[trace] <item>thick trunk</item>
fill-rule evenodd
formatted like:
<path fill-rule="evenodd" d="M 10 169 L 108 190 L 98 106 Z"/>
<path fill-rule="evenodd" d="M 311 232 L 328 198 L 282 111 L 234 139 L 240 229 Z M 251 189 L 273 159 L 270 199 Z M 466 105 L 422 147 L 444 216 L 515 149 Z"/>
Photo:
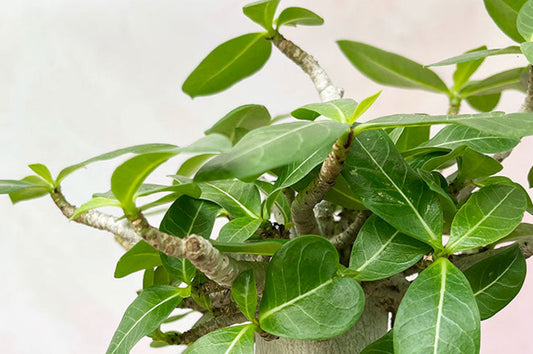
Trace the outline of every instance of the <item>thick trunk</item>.
<path fill-rule="evenodd" d="M 256 334 L 256 354 L 356 354 L 361 352 L 366 346 L 379 338 L 387 332 L 388 326 L 388 313 L 382 304 L 376 302 L 376 296 L 367 297 L 364 311 L 361 317 L 353 327 L 341 336 L 327 340 L 315 341 L 307 341 L 284 339 L 266 341 Z"/>

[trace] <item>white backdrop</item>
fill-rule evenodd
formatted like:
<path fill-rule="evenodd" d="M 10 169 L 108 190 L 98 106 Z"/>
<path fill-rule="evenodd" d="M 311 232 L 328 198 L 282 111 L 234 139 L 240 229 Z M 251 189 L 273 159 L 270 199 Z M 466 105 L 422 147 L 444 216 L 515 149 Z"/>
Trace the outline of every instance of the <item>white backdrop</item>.
<path fill-rule="evenodd" d="M 25 165 L 38 162 L 45 163 L 56 173 L 65 166 L 113 149 L 142 143 L 157 142 L 185 145 L 200 137 L 202 132 L 228 111 L 244 103 L 265 104 L 273 115 L 285 113 L 301 105 L 319 100 L 310 81 L 301 71 L 276 51 L 261 72 L 219 95 L 192 100 L 179 90 L 185 78 L 207 53 L 217 45 L 235 36 L 261 30 L 241 14 L 241 7 L 248 1 L 236 0 L 85 1 L 81 0 L 0 0 L 0 178 L 22 178 L 31 171 Z M 133 300 L 141 282 L 139 275 L 113 280 L 114 265 L 123 252 L 109 235 L 67 221 L 47 198 L 12 206 L 7 197 L 0 197 L 0 280 L 0 353 L 103 353 L 127 305 Z M 448 107 L 446 97 L 429 93 L 380 87 L 358 73 L 341 54 L 334 41 L 338 39 L 360 40 L 426 64 L 455 55 L 483 44 L 496 48 L 513 44 L 491 21 L 480 0 L 419 0 L 401 1 L 341 0 L 333 1 L 282 1 L 281 6 L 303 6 L 314 10 L 325 19 L 325 26 L 284 29 L 285 35 L 313 54 L 328 71 L 335 83 L 345 89 L 345 96 L 360 100 L 383 88 L 383 93 L 366 118 L 401 112 L 444 113 Z M 532 353 L 533 345 L 529 338 L 533 305 L 533 277 L 529 276 L 521 293 L 511 305 L 482 326 L 482 353 Z M 100 163 L 78 172 L 65 181 L 64 192 L 72 202 L 78 204 L 89 199 L 91 193 L 108 190 L 110 174 L 119 161 Z M 525 186 L 527 170 L 533 163 L 533 140 L 529 138 L 506 160 L 504 172 Z M 481 78 L 498 71 L 527 63 L 517 55 L 487 59 L 476 77 Z M 504 93 L 499 110 L 517 111 L 523 96 L 515 92 Z M 175 353 L 177 348 L 150 350 L 145 339 L 132 352 Z M 449 84 L 452 68 L 436 68 Z M 159 176 L 175 171 L 175 161 L 162 169 Z"/>

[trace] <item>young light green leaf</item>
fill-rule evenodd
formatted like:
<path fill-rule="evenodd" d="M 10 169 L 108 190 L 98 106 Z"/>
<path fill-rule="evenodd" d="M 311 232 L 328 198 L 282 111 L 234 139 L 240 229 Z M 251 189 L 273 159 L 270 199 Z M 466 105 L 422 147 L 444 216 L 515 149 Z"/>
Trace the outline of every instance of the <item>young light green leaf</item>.
<path fill-rule="evenodd" d="M 513 90 L 525 91 L 525 88 L 522 82 L 522 76 L 527 73 L 527 68 L 515 68 L 491 76 L 481 81 L 472 81 L 465 85 L 459 94 L 464 98 L 471 96 L 487 95 L 500 93 L 504 90 L 515 89 Z"/>
<path fill-rule="evenodd" d="M 168 210 L 160 224 L 160 230 L 175 236 L 182 238 L 194 234 L 200 235 L 205 238 L 209 239 L 216 217 L 216 216 L 221 207 L 208 201 L 195 199 L 188 196 L 182 196 L 174 202 Z"/>
<path fill-rule="evenodd" d="M 380 95 L 382 91 L 383 90 L 381 90 L 376 93 L 375 94 L 365 98 L 358 104 L 352 116 L 347 123 L 352 124 L 371 107 Z"/>
<path fill-rule="evenodd" d="M 475 95 L 469 96 L 465 99 L 471 107 L 481 112 L 489 112 L 495 109 L 495 108 L 499 102 L 501 97 L 501 93 L 494 93 L 496 94 L 480 95 Z"/>
<path fill-rule="evenodd" d="M 342 173 L 352 188 L 353 193 L 365 206 L 398 230 L 429 244 L 436 249 L 442 248 L 441 236 L 442 232 L 442 210 L 437 196 L 403 159 L 386 133 L 380 129 L 359 134 L 354 141 Z M 389 207 L 393 204 L 394 208 Z"/>
<path fill-rule="evenodd" d="M 399 307 L 394 326 L 394 354 L 421 353 L 449 354 L 454 353 L 479 353 L 480 341 L 480 321 L 479 312 L 470 286 L 464 275 L 452 264 L 446 258 L 439 258 L 416 278 L 407 291 Z"/>
<path fill-rule="evenodd" d="M 459 173 L 458 178 L 461 180 L 473 180 L 484 177 L 490 176 L 502 170 L 503 166 L 497 161 L 491 157 L 477 152 L 467 147 L 464 151 L 460 159 L 459 168 Z"/>
<path fill-rule="evenodd" d="M 106 354 L 127 354 L 141 338 L 152 333 L 162 323 L 181 301 L 182 289 L 166 285 L 161 285 L 148 288 L 144 290 L 140 294 L 127 309 L 117 329 L 107 350 Z"/>
<path fill-rule="evenodd" d="M 100 197 L 96 197 L 83 204 L 79 206 L 69 220 L 74 220 L 80 215 L 86 212 L 97 208 L 111 206 L 116 207 L 120 207 L 121 205 L 119 201 L 115 199 L 106 198 Z"/>
<path fill-rule="evenodd" d="M 482 47 L 472 50 L 460 55 L 450 58 L 428 65 L 428 67 L 443 66 L 476 61 L 491 56 L 507 54 L 520 54 L 519 46 L 511 46 L 503 48 L 495 49 L 486 49 L 486 46 L 482 46 Z"/>
<path fill-rule="evenodd" d="M 396 54 L 382 50 L 372 46 L 363 43 L 345 40 L 336 41 L 341 50 L 351 63 L 360 71 L 371 79 L 379 83 L 392 86 L 416 89 L 421 89 L 436 92 L 448 93 L 448 89 L 444 82 L 432 71 L 418 63 Z"/>
<path fill-rule="evenodd" d="M 240 178 L 255 176 L 271 169 L 304 159 L 319 148 L 328 145 L 332 145 L 335 140 L 345 132 L 347 125 L 332 121 L 320 121 L 318 122 L 300 122 L 288 123 L 259 128 L 248 133 L 236 144 L 230 152 L 217 156 L 206 163 L 195 176 L 195 180 L 200 181 L 227 179 L 235 177 Z M 286 148 L 291 145 L 291 149 Z"/>
<path fill-rule="evenodd" d="M 475 264 L 464 272 L 466 277 L 470 283 L 480 312 L 480 316 L 482 320 L 490 318 L 506 306 L 519 292 L 525 279 L 526 273 L 526 263 L 518 245 L 515 244 L 500 251 L 495 255 L 485 259 Z"/>
<path fill-rule="evenodd" d="M 367 346 L 360 354 L 394 354 L 393 335 L 393 329 L 388 332 L 376 341 Z"/>
<path fill-rule="evenodd" d="M 250 217 L 256 219 L 260 219 L 261 209 L 261 200 L 259 192 L 257 188 L 254 184 L 242 182 L 238 180 L 232 181 L 225 181 L 205 182 L 198 184 L 201 190 L 201 199 L 208 200 L 219 205 L 234 217 Z"/>
<path fill-rule="evenodd" d="M 528 42 L 533 42 L 533 1 L 531 0 L 525 2 L 523 6 L 521 7 L 517 17 L 516 23 L 516 27 L 521 36 Z"/>
<path fill-rule="evenodd" d="M 48 194 L 52 191 L 52 186 L 46 181 L 42 178 L 38 176 L 32 175 L 34 176 L 28 176 L 22 179 L 18 185 L 20 186 L 24 183 L 28 183 L 27 187 L 25 188 L 18 189 L 8 192 L 10 199 L 13 204 L 23 201 L 38 198 Z M 14 182 L 8 180 L 6 184 L 5 190 L 13 189 L 14 185 Z M 2 188 L 1 183 L 0 188 Z"/>
<path fill-rule="evenodd" d="M 227 136 L 234 145 L 246 133 L 252 130 L 260 127 L 269 125 L 271 121 L 271 117 L 267 109 L 263 105 L 251 104 L 247 104 L 236 108 L 227 114 L 216 123 L 209 129 L 205 131 L 205 134 L 209 134 L 218 133 Z"/>
<path fill-rule="evenodd" d="M 525 42 L 521 43 L 521 50 L 524 55 L 529 62 L 529 63 L 533 65 L 533 42 Z"/>
<path fill-rule="evenodd" d="M 41 183 L 37 184 L 27 180 L 22 179 L 24 180 L 0 180 L 0 194 L 8 194 L 22 190 L 26 189 L 31 188 L 43 187 Z"/>
<path fill-rule="evenodd" d="M 460 251 L 474 248 L 493 243 L 504 237 L 513 231 L 521 221 L 527 205 L 526 198 L 521 190 L 514 186 L 500 184 L 502 185 L 490 185 L 482 188 L 471 196 L 465 204 L 460 209 L 457 213 L 452 223 L 449 242 L 446 246 L 449 254 Z"/>
<path fill-rule="evenodd" d="M 147 269 L 151 269 L 162 264 L 159 256 L 159 252 L 145 241 L 141 240 L 121 257 L 117 263 L 114 275 L 115 278 L 121 278 L 141 270 Z"/>
<path fill-rule="evenodd" d="M 354 112 L 358 103 L 351 99 L 339 99 L 326 102 L 307 104 L 291 112 L 292 116 L 298 119 L 314 121 L 318 116 L 323 116 L 342 123 L 348 123 Z"/>
<path fill-rule="evenodd" d="M 128 160 L 115 169 L 111 178 L 111 189 L 117 200 L 119 200 L 126 213 L 135 213 L 135 194 L 143 182 L 148 176 L 152 172 L 160 165 L 177 153 L 162 152 L 164 153 L 149 153 L 136 156 Z"/>
<path fill-rule="evenodd" d="M 271 43 L 265 39 L 265 33 L 249 33 L 230 40 L 216 47 L 194 70 L 188 77 L 182 86 L 182 90 L 192 98 L 199 96 L 210 95 L 224 90 L 261 69 L 271 55 Z"/>
<path fill-rule="evenodd" d="M 216 133 L 212 133 L 198 140 L 186 147 L 176 148 L 177 153 L 178 152 L 188 153 L 215 154 L 227 152 L 232 148 L 232 142 L 224 135 Z"/>
<path fill-rule="evenodd" d="M 216 154 L 201 154 L 199 155 L 193 156 L 184 161 L 181 165 L 175 175 L 190 177 L 208 160 Z"/>
<path fill-rule="evenodd" d="M 498 27 L 508 36 L 516 42 L 523 42 L 523 38 L 518 31 L 516 26 L 518 14 L 523 4 L 527 2 L 527 0 L 484 0 L 485 6 L 489 14 Z"/>
<path fill-rule="evenodd" d="M 408 268 L 414 264 L 425 254 L 430 251 L 430 247 L 425 244 L 398 231 L 377 216 L 373 215 L 365 222 L 357 237 L 352 249 L 349 268 L 357 273 L 354 279 L 361 281 L 369 281 L 383 279 L 400 272 Z"/>
<path fill-rule="evenodd" d="M 265 288 L 260 306 L 259 319 L 261 328 L 269 333 L 285 338 L 300 339 L 325 339 L 334 337 L 341 334 L 350 328 L 361 315 L 364 305 L 364 294 L 362 289 L 356 281 L 350 278 L 336 278 L 336 273 L 339 260 L 337 251 L 327 239 L 317 236 L 302 236 L 286 243 L 274 256 L 269 264 L 266 277 Z"/>
<path fill-rule="evenodd" d="M 232 220 L 223 226 L 220 231 L 219 236 L 217 240 L 221 242 L 234 243 L 244 242 L 254 234 L 260 226 L 263 221 L 262 219 L 252 218 L 248 216 L 239 217 Z"/>
<path fill-rule="evenodd" d="M 283 239 L 269 239 L 271 240 L 253 241 L 248 241 L 245 243 L 228 243 L 215 241 L 211 241 L 214 247 L 218 249 L 222 253 L 245 254 L 251 254 L 264 255 L 271 256 L 275 254 L 287 240 Z"/>
<path fill-rule="evenodd" d="M 185 259 L 172 257 L 160 252 L 159 254 L 161 261 L 162 265 L 170 275 L 176 279 L 186 283 L 190 285 L 193 279 L 196 274 L 196 269 L 189 260 Z"/>
<path fill-rule="evenodd" d="M 257 23 L 270 32 L 272 29 L 273 20 L 275 12 L 279 3 L 279 0 L 262 0 L 254 2 L 243 7 L 243 13 L 253 21 Z"/>
<path fill-rule="evenodd" d="M 454 83 L 452 90 L 457 92 L 466 84 L 468 80 L 484 61 L 485 57 L 480 57 L 475 60 L 471 60 L 464 62 L 457 63 L 455 71 L 453 75 Z M 467 52 L 465 55 L 482 51 L 487 49 L 485 45 L 475 49 Z"/>
<path fill-rule="evenodd" d="M 245 324 L 247 325 L 242 325 L 224 328 L 209 333 L 201 337 L 185 350 L 184 354 L 227 354 L 231 353 L 248 354 L 253 354 L 254 350 L 254 334 L 256 327 L 254 324 Z"/>
<path fill-rule="evenodd" d="M 231 297 L 237 304 L 242 312 L 248 320 L 255 322 L 255 316 L 258 299 L 255 277 L 252 269 L 249 269 L 239 274 L 232 284 L 231 291 Z"/>
<path fill-rule="evenodd" d="M 313 12 L 307 9 L 299 7 L 288 7 L 283 10 L 280 14 L 276 22 L 278 28 L 283 25 L 290 26 L 304 25 L 311 26 L 316 26 L 321 25 L 325 22 L 320 16 Z"/>
<path fill-rule="evenodd" d="M 54 184 L 54 180 L 49 170 L 45 165 L 39 163 L 37 164 L 32 164 L 28 165 L 29 168 L 42 178 L 53 186 Z"/>

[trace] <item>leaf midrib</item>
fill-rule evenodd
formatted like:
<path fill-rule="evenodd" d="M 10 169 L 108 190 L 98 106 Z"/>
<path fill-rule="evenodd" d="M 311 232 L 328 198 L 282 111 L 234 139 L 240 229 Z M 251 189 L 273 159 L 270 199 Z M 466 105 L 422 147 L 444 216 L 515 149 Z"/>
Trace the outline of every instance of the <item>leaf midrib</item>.
<path fill-rule="evenodd" d="M 245 326 L 237 335 L 231 343 L 227 350 L 226 350 L 224 354 L 230 354 L 232 349 L 233 349 L 238 342 L 241 337 L 248 331 L 249 327 L 250 326 Z"/>
<path fill-rule="evenodd" d="M 515 257 L 513 259 L 500 275 L 491 282 L 488 285 L 474 293 L 474 297 L 482 293 L 486 290 L 491 287 L 499 281 L 509 270 L 512 267 L 516 260 L 516 254 Z"/>
<path fill-rule="evenodd" d="M 446 270 L 447 266 L 445 261 L 441 261 L 441 285 L 439 293 L 439 299 L 437 316 L 437 320 L 435 329 L 434 354 L 438 354 L 438 342 L 440 338 L 440 329 L 442 313 L 443 309 L 444 297 L 446 290 L 446 283 L 447 275 Z"/>
<path fill-rule="evenodd" d="M 365 268 L 376 258 L 380 255 L 383 251 L 396 237 L 399 233 L 399 231 L 396 231 L 389 239 L 374 253 L 375 254 L 359 267 L 355 271 L 361 272 Z"/>
<path fill-rule="evenodd" d="M 206 186 L 207 185 L 217 190 L 228 197 L 232 200 L 240 207 L 250 216 L 255 219 L 257 219 L 261 217 L 250 210 L 243 204 L 229 193 L 220 188 L 215 185 L 206 182 Z"/>

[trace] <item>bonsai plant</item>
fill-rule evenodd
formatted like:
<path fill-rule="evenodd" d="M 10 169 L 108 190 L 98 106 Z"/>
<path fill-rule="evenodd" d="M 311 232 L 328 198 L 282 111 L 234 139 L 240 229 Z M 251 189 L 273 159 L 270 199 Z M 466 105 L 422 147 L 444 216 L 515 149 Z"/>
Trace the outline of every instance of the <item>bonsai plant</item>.
<path fill-rule="evenodd" d="M 290 109 L 295 122 L 283 117 L 271 117 L 266 107 L 253 103 L 235 108 L 207 130 L 205 136 L 185 147 L 168 144 L 148 144 L 119 149 L 64 168 L 54 177 L 43 163 L 29 165 L 34 174 L 19 180 L 1 180 L 0 190 L 16 202 L 48 195 L 68 219 L 112 233 L 127 251 L 115 267 L 116 278 L 144 271 L 142 290 L 125 312 L 107 352 L 128 352 L 143 336 L 150 336 L 154 346 L 188 344 L 188 352 L 253 352 L 264 353 L 346 353 L 378 351 L 404 353 L 479 353 L 480 320 L 493 316 L 514 298 L 523 282 L 532 226 L 521 222 L 525 212 L 533 210 L 526 190 L 505 176 L 493 176 L 501 170 L 501 163 L 524 136 L 533 134 L 531 67 L 507 70 L 480 81 L 469 80 L 488 55 L 523 54 L 532 63 L 533 1 L 514 1 L 484 1 L 493 21 L 519 45 L 500 49 L 481 48 L 426 66 L 364 43 L 347 40 L 338 41 L 339 48 L 356 69 L 380 84 L 413 89 L 422 89 L 444 95 L 450 100 L 447 115 L 399 114 L 362 121 L 358 119 L 378 98 L 379 92 L 359 101 L 343 97 L 343 92 L 309 53 L 281 35 L 285 26 L 322 24 L 323 18 L 307 9 L 291 7 L 276 12 L 279 1 L 261 1 L 243 7 L 244 14 L 263 28 L 258 32 L 245 34 L 219 45 L 200 63 L 183 84 L 183 91 L 192 97 L 217 93 L 260 70 L 276 48 L 308 74 L 322 101 Z M 116 158 L 126 154 L 134 154 L 113 171 L 109 192 L 95 193 L 93 198 L 76 208 L 64 197 L 60 186 L 70 174 L 91 163 Z M 179 307 L 202 313 L 202 317 L 188 332 L 162 331 L 160 325 L 181 318 L 170 314 Z M 178 154 L 191 154 L 164 185 L 143 183 L 155 169 Z M 493 112 L 503 90 L 516 89 L 526 92 L 522 113 Z M 448 87 L 430 66 L 456 65 L 452 87 Z M 158 228 L 150 224 L 145 214 L 164 205 L 165 214 Z M 95 209 L 117 207 L 124 215 L 118 219 Z M 466 102 L 483 113 L 460 115 L 460 106 Z M 217 233 L 212 231 L 216 219 L 227 221 Z M 436 135 L 430 136 L 431 125 L 446 125 Z"/>

